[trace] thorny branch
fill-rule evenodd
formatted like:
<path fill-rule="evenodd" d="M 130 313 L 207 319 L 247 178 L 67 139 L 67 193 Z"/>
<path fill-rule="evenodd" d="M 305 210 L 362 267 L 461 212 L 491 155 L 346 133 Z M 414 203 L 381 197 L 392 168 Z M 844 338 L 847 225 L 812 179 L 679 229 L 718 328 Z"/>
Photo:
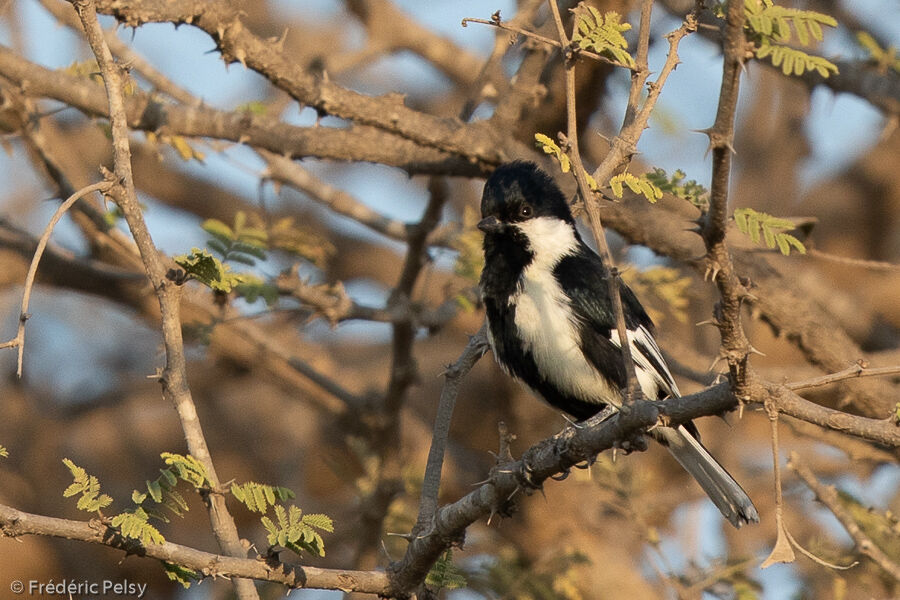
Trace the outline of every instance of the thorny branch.
<path fill-rule="evenodd" d="M 713 127 L 708 131 L 713 160 L 712 182 L 710 188 L 709 210 L 703 219 L 700 232 L 707 250 L 707 272 L 718 287 L 720 298 L 715 310 L 715 324 L 719 329 L 722 341 L 722 355 L 727 360 L 731 376 L 731 383 L 738 395 L 742 395 L 747 387 L 750 374 L 748 362 L 751 346 L 745 335 L 741 322 L 741 304 L 744 296 L 725 239 L 728 217 L 728 191 L 733 151 L 734 125 L 741 72 L 745 58 L 744 17 L 744 3 L 736 0 L 730 0 L 727 5 L 723 72 L 717 114 Z"/>
<path fill-rule="evenodd" d="M 107 92 L 115 167 L 115 186 L 108 191 L 120 208 L 137 245 L 148 276 L 156 293 L 159 302 L 166 355 L 166 366 L 160 377 L 164 395 L 173 403 L 181 421 L 190 454 L 204 465 L 212 488 L 218 489 L 220 482 L 209 452 L 187 381 L 187 373 L 179 311 L 180 290 L 167 278 L 167 268 L 149 233 L 136 194 L 134 185 L 120 66 L 116 64 L 104 38 L 92 0 L 76 0 L 73 4 L 83 25 L 86 37 L 97 59 Z M 234 521 L 226 508 L 224 496 L 215 492 L 210 494 L 208 502 L 211 525 L 221 548 L 227 555 L 246 557 Z M 259 598 L 251 580 L 235 579 L 234 584 L 237 597 L 249 600 Z"/>

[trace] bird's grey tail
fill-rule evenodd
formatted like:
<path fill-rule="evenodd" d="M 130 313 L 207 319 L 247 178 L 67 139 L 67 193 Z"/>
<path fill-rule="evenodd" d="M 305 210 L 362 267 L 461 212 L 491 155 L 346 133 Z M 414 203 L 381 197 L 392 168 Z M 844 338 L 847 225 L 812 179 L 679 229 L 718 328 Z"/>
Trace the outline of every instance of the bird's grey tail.
<path fill-rule="evenodd" d="M 759 521 L 759 515 L 750 498 L 742 488 L 694 436 L 690 434 L 683 425 L 676 428 L 658 427 L 652 433 L 666 446 L 676 460 L 698 483 L 712 501 L 730 523 L 738 528 L 747 523 L 755 523 Z"/>

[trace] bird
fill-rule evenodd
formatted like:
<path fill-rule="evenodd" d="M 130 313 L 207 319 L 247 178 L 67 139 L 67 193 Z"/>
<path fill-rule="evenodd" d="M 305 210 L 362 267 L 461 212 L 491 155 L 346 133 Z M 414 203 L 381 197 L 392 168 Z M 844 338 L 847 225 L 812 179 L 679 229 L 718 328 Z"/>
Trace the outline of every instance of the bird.
<path fill-rule="evenodd" d="M 620 409 L 627 376 L 608 284 L 610 272 L 597 253 L 582 240 L 566 198 L 551 177 L 532 162 L 516 161 L 498 166 L 485 182 L 481 202 L 481 219 L 476 226 L 483 232 L 484 267 L 479 281 L 487 322 L 487 337 L 495 358 L 503 372 L 522 382 L 538 397 L 581 422 L 601 412 Z M 675 426 L 656 426 L 650 433 L 698 483 L 727 520 L 736 527 L 760 521 L 757 510 L 745 491 L 702 445 L 697 428 L 690 422 Z M 653 401 L 681 395 L 654 337 L 654 324 L 632 290 L 620 282 L 619 289 L 630 351 L 638 384 L 644 397 Z"/>

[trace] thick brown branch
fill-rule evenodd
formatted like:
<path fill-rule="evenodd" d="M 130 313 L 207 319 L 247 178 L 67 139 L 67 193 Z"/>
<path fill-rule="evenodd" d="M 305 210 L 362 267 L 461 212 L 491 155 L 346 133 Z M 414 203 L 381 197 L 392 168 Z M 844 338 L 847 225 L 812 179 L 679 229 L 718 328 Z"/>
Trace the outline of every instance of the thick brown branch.
<path fill-rule="evenodd" d="M 490 156 L 493 164 L 503 162 L 498 141 L 490 136 L 492 130 L 474 125 L 465 126 L 460 120 L 435 117 L 406 107 L 400 95 L 373 97 L 355 92 L 304 70 L 278 45 L 254 35 L 242 22 L 239 11 L 229 4 L 211 0 L 195 0 L 183 3 L 164 3 L 139 0 L 124 4 L 115 0 L 102 0 L 97 3 L 100 12 L 113 15 L 125 25 L 136 26 L 149 22 L 188 23 L 204 31 L 216 42 L 225 63 L 239 62 L 267 78 L 272 84 L 288 93 L 302 105 L 312 107 L 321 112 L 398 135 L 421 146 L 435 148 L 477 160 L 482 156 Z"/>
<path fill-rule="evenodd" d="M 228 112 L 201 106 L 183 106 L 160 102 L 140 91 L 126 99 L 125 108 L 130 127 L 139 130 L 192 137 L 206 137 L 241 143 L 278 154 L 297 158 L 311 156 L 327 159 L 374 162 L 399 167 L 410 173 L 436 173 L 469 176 L 483 175 L 500 160 L 491 149 L 504 147 L 483 123 L 464 127 L 472 143 L 469 149 L 470 158 L 454 155 L 372 127 L 358 126 L 347 128 L 314 127 L 306 128 L 289 125 L 271 117 L 243 112 Z M 108 110 L 102 89 L 90 80 L 47 69 L 20 57 L 0 44 L 0 75 L 27 90 L 29 95 L 58 100 L 91 116 L 108 116 Z"/>
<path fill-rule="evenodd" d="M 749 382 L 748 358 L 751 348 L 743 329 L 741 318 L 742 287 L 735 272 L 730 253 L 725 241 L 728 218 L 728 195 L 733 151 L 734 126 L 740 79 L 745 53 L 745 43 L 743 30 L 744 16 L 744 5 L 742 1 L 730 0 L 727 7 L 723 71 L 716 117 L 713 127 L 708 132 L 712 154 L 713 169 L 708 212 L 705 217 L 701 232 L 707 251 L 707 269 L 718 288 L 721 299 L 716 308 L 715 318 L 722 340 L 722 354 L 728 363 L 731 376 L 731 383 L 739 394 L 744 393 Z"/>

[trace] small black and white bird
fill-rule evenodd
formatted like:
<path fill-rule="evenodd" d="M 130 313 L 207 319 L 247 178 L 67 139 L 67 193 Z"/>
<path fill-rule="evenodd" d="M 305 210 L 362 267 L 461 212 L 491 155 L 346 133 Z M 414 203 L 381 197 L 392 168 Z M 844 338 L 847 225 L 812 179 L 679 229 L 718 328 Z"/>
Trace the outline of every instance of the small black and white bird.
<path fill-rule="evenodd" d="M 489 340 L 496 360 L 505 372 L 527 385 L 537 396 L 580 421 L 588 419 L 609 405 L 620 408 L 626 377 L 607 281 L 608 273 L 598 255 L 582 241 L 563 193 L 549 176 L 532 163 L 518 161 L 498 167 L 486 182 L 481 202 L 482 218 L 477 227 L 484 232 L 485 263 L 480 282 L 487 317 Z M 694 478 L 722 513 L 735 527 L 760 520 L 756 509 L 744 490 L 700 443 L 698 430 L 690 423 L 676 427 L 656 427 L 651 433 Z M 632 359 L 643 396 L 652 401 L 680 394 L 653 336 L 653 323 L 632 291 L 623 284 L 620 291 Z"/>

